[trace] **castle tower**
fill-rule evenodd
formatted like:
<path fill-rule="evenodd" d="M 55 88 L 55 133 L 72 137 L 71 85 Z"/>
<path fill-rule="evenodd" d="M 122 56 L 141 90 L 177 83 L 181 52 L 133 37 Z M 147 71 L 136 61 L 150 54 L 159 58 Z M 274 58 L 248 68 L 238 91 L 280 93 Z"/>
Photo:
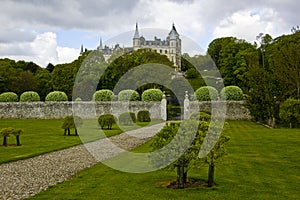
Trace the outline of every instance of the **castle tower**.
<path fill-rule="evenodd" d="M 181 38 L 180 40 L 179 35 L 175 27 L 174 23 L 173 22 L 172 28 L 168 36 L 169 40 L 170 51 L 169 58 L 174 64 L 177 68 L 178 71 L 182 70 L 181 69 Z"/>
<path fill-rule="evenodd" d="M 140 38 L 138 30 L 138 25 L 136 22 L 136 27 L 133 39 L 133 49 L 134 51 L 140 48 Z"/>
<path fill-rule="evenodd" d="M 97 50 L 99 51 L 103 50 L 102 38 L 100 37 L 99 47 L 98 45 Z"/>

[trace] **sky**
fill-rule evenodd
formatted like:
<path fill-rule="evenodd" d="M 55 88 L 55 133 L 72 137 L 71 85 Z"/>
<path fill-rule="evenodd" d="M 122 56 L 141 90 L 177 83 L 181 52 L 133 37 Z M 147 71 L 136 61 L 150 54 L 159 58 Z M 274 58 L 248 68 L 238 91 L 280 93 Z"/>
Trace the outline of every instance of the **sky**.
<path fill-rule="evenodd" d="M 180 36 L 189 38 L 199 45 L 205 51 L 211 41 L 216 38 L 231 36 L 246 40 L 253 43 L 259 33 L 269 34 L 274 38 L 284 34 L 291 34 L 291 28 L 300 24 L 300 17 L 299 13 L 300 1 L 294 0 L 254 0 L 248 1 L 236 0 L 120 0 L 6 0 L 1 0 L 0 13 L 0 58 L 7 58 L 18 60 L 32 61 L 45 68 L 48 63 L 56 64 L 70 62 L 76 59 L 79 55 L 81 45 L 88 49 L 95 49 L 99 44 L 100 36 L 104 44 L 120 34 L 126 32 L 132 35 L 137 21 L 142 34 L 144 29 L 159 29 L 170 30 L 173 22 Z M 131 45 L 124 42 L 125 46 Z M 166 37 L 158 35 L 163 39 Z"/>

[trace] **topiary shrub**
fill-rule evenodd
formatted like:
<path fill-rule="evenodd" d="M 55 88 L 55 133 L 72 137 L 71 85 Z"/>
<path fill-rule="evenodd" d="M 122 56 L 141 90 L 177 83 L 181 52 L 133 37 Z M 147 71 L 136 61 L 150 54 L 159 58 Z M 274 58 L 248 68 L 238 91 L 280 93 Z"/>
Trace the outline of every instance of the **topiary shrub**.
<path fill-rule="evenodd" d="M 100 115 L 98 119 L 98 122 L 101 128 L 104 129 L 105 127 L 106 125 L 107 127 L 107 129 L 110 130 L 112 129 L 112 125 L 116 123 L 115 117 L 111 114 L 102 114 L 104 115 Z"/>
<path fill-rule="evenodd" d="M 138 101 L 140 100 L 140 96 L 138 92 L 134 90 L 123 90 L 119 92 L 118 97 L 118 101 Z"/>
<path fill-rule="evenodd" d="M 147 110 L 142 110 L 138 112 L 137 115 L 137 120 L 140 122 L 150 122 L 151 120 L 150 116 L 150 112 Z"/>
<path fill-rule="evenodd" d="M 228 86 L 224 87 L 221 91 L 220 96 L 222 100 L 227 100 L 238 101 L 243 100 L 243 93 L 242 89 L 237 86 Z"/>
<path fill-rule="evenodd" d="M 23 93 L 22 93 L 20 97 L 20 102 L 33 102 L 40 101 L 40 97 L 38 93 L 33 91 L 28 91 Z"/>
<path fill-rule="evenodd" d="M 18 95 L 16 93 L 12 92 L 5 92 L 1 94 L 0 95 L 0 102 L 18 102 Z"/>
<path fill-rule="evenodd" d="M 113 99 L 114 95 L 114 94 L 111 90 L 103 89 L 104 90 L 99 90 L 94 93 L 93 96 L 93 100 L 96 101 L 111 101 Z"/>
<path fill-rule="evenodd" d="M 157 89 L 147 89 L 149 90 L 145 90 L 142 94 L 142 101 L 161 101 L 163 96 L 163 92 L 161 90 Z"/>
<path fill-rule="evenodd" d="M 51 92 L 46 96 L 45 101 L 68 101 L 68 97 L 67 96 L 64 92 L 58 91 L 54 91 L 52 92 Z"/>
<path fill-rule="evenodd" d="M 70 130 L 70 129 L 74 128 L 75 130 L 75 135 L 78 135 L 77 128 L 78 127 L 82 126 L 83 122 L 82 118 L 79 117 L 79 116 L 74 116 L 72 115 L 65 117 L 63 122 L 62 129 L 64 129 L 64 134 L 65 136 L 67 132 L 69 137 L 71 135 Z"/>
<path fill-rule="evenodd" d="M 136 118 L 135 113 L 131 112 L 124 112 L 126 113 L 122 113 L 119 117 L 119 123 L 123 125 L 131 125 L 136 122 Z"/>
<path fill-rule="evenodd" d="M 78 96 L 75 100 L 76 102 L 81 101 L 83 100 L 79 97 Z"/>
<path fill-rule="evenodd" d="M 205 86 L 201 87 L 195 91 L 195 95 L 197 100 L 200 101 L 206 101 L 217 100 L 218 98 L 218 92 L 214 87 L 208 86 Z"/>
<path fill-rule="evenodd" d="M 281 124 L 286 127 L 295 128 L 300 128 L 300 100 L 298 99 L 294 99 L 290 98 L 288 99 L 280 105 L 280 113 L 279 111 L 280 120 Z"/>

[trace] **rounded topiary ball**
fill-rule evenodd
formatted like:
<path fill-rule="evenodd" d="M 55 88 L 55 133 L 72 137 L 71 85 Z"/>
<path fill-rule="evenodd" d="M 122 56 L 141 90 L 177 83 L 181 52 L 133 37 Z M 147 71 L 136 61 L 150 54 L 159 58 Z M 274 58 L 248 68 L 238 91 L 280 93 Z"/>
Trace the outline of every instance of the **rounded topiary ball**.
<path fill-rule="evenodd" d="M 161 101 L 163 96 L 163 92 L 161 90 L 157 89 L 147 89 L 149 90 L 145 90 L 142 94 L 142 101 Z"/>
<path fill-rule="evenodd" d="M 113 99 L 114 95 L 114 94 L 111 90 L 103 89 L 104 90 L 99 90 L 94 93 L 93 98 L 94 101 L 111 101 Z"/>
<path fill-rule="evenodd" d="M 40 101 L 40 97 L 38 93 L 33 91 L 28 91 L 23 93 L 22 93 L 20 97 L 20 102 L 33 102 Z"/>
<path fill-rule="evenodd" d="M 218 98 L 218 92 L 214 87 L 208 86 L 205 86 L 201 87 L 195 91 L 195 95 L 197 100 L 200 101 L 206 101 L 217 100 Z"/>
<path fill-rule="evenodd" d="M 119 92 L 118 97 L 118 101 L 139 101 L 140 99 L 139 93 L 137 91 L 133 90 L 123 90 Z"/>
<path fill-rule="evenodd" d="M 221 90 L 221 91 L 220 95 L 222 100 L 227 100 L 238 101 L 243 100 L 243 93 L 242 89 L 237 86 L 227 86 L 225 87 Z"/>
<path fill-rule="evenodd" d="M 5 92 L 1 94 L 0 95 L 0 102 L 17 102 L 18 100 L 18 95 L 16 93 L 12 92 Z"/>
<path fill-rule="evenodd" d="M 46 96 L 45 101 L 68 101 L 68 97 L 67 96 L 64 92 L 58 91 L 54 91 L 52 92 L 51 92 Z"/>

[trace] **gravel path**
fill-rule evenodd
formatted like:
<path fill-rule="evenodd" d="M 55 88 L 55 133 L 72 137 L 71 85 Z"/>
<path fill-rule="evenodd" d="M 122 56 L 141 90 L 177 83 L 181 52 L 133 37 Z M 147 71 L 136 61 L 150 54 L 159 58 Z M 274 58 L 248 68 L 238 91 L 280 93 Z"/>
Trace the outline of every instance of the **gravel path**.
<path fill-rule="evenodd" d="M 164 123 L 159 124 L 124 133 L 119 135 L 89 143 L 50 153 L 27 159 L 0 165 L 0 199 L 8 200 L 9 199 L 23 199 L 27 197 L 32 196 L 48 188 L 48 187 L 67 180 L 73 177 L 75 174 L 84 169 L 94 165 L 99 161 L 113 157 L 126 150 L 132 149 L 142 144 L 147 141 L 157 133 L 164 125 Z"/>

